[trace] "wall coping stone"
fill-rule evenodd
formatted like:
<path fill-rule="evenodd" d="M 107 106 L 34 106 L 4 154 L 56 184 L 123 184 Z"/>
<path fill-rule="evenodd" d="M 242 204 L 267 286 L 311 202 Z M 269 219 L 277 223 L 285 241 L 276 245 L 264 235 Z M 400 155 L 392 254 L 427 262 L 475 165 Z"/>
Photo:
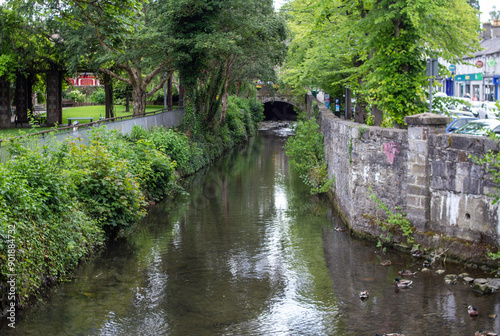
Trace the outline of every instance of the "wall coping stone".
<path fill-rule="evenodd" d="M 435 125 L 435 126 L 448 124 L 451 120 L 449 117 L 432 113 L 420 113 L 422 114 L 418 114 L 410 116 L 406 116 L 404 120 L 408 125 L 418 126 L 429 125 Z"/>

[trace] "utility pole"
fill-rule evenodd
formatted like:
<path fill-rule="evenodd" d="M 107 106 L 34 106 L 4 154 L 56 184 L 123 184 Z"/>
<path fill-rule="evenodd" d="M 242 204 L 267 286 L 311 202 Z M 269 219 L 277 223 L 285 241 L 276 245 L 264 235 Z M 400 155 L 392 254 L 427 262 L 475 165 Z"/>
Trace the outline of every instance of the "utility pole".
<path fill-rule="evenodd" d="M 433 83 L 434 77 L 438 77 L 438 59 L 436 58 L 429 58 L 428 60 L 427 58 L 426 76 L 429 77 L 430 84 L 429 89 L 429 112 L 432 113 L 433 109 L 432 110 L 433 100 Z"/>

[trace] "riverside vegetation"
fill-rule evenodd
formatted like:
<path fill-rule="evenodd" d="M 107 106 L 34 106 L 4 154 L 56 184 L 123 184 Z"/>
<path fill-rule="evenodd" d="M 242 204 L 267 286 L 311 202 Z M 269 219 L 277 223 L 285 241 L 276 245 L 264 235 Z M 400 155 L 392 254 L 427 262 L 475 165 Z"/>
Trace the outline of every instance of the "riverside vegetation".
<path fill-rule="evenodd" d="M 290 160 L 292 168 L 298 172 L 302 180 L 310 189 L 311 194 L 316 194 L 328 192 L 331 188 L 334 182 L 334 178 L 328 179 L 327 164 L 324 159 L 323 139 L 323 135 L 320 131 L 319 126 L 315 118 L 307 119 L 300 115 L 300 120 L 294 127 L 295 135 L 289 138 L 285 146 L 286 153 Z"/>
<path fill-rule="evenodd" d="M 88 143 L 72 138 L 64 142 L 43 145 L 14 139 L 8 148 L 9 159 L 0 165 L 0 311 L 4 311 L 7 303 L 6 289 L 10 274 L 16 274 L 16 302 L 19 307 L 26 307 L 32 297 L 36 297 L 46 285 L 69 277 L 72 269 L 86 256 L 109 239 L 122 235 L 146 214 L 147 204 L 181 191 L 180 179 L 197 171 L 210 163 L 230 148 L 245 141 L 256 133 L 257 123 L 263 119 L 263 105 L 254 99 L 246 99 L 229 96 L 225 123 L 211 129 L 197 125 L 182 125 L 178 130 L 159 128 L 146 130 L 135 126 L 127 136 L 103 127 L 94 130 Z M 13 267 L 8 262 L 10 237 L 15 243 L 15 261 Z M 190 137 L 181 131 L 189 128 Z"/>

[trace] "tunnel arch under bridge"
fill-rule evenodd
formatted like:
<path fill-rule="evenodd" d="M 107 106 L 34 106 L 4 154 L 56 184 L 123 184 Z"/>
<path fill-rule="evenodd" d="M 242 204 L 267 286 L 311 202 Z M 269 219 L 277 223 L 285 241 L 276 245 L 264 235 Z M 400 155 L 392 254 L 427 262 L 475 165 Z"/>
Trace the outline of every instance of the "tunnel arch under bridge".
<path fill-rule="evenodd" d="M 277 97 L 262 97 L 261 101 L 264 105 L 264 120 L 269 121 L 282 120 L 293 121 L 297 120 L 298 113 L 299 107 L 291 98 Z"/>

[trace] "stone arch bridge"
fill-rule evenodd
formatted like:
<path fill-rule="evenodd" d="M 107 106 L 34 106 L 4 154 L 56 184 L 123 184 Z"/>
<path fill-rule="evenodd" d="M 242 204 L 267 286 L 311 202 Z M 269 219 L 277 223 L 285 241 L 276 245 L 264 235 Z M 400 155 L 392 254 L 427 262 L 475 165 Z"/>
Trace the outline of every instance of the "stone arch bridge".
<path fill-rule="evenodd" d="M 297 103 L 292 95 L 270 94 L 266 92 L 263 92 L 258 95 L 258 100 L 264 104 L 264 110 L 265 120 L 297 120 L 297 116 L 298 110 L 302 108 Z"/>

